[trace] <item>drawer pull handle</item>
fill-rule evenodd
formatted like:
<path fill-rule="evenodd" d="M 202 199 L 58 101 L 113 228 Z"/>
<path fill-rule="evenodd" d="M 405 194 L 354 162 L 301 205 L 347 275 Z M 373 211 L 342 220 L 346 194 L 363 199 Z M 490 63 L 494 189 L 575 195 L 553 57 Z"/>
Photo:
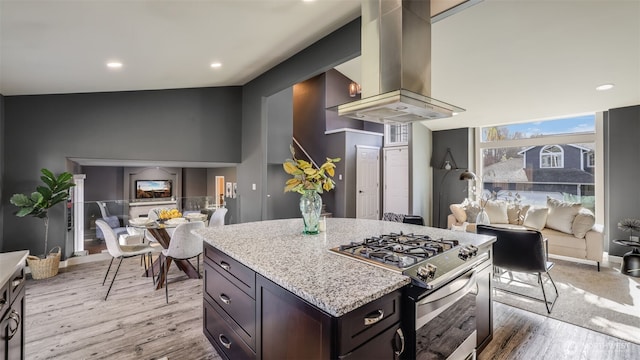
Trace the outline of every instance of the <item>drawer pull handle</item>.
<path fill-rule="evenodd" d="M 223 261 L 222 262 L 221 260 L 220 265 L 224 270 L 229 271 L 230 271 L 230 265 L 227 263 Z"/>
<path fill-rule="evenodd" d="M 220 334 L 219 337 L 219 341 L 225 348 L 230 349 L 232 343 L 222 334 Z"/>
<path fill-rule="evenodd" d="M 14 310 L 13 309 L 11 313 L 8 318 L 14 322 L 15 322 L 15 327 L 12 327 L 10 323 L 8 326 L 9 333 L 7 339 L 7 340 L 11 340 L 16 334 L 18 331 L 20 327 L 21 319 L 20 314 L 18 313 Z"/>
<path fill-rule="evenodd" d="M 220 300 L 226 304 L 230 304 L 231 300 L 226 294 L 220 294 L 220 297 L 219 295 Z"/>
<path fill-rule="evenodd" d="M 383 319 L 384 315 L 384 311 L 381 309 L 379 309 L 367 315 L 364 319 L 364 325 L 367 326 L 373 325 Z"/>
<path fill-rule="evenodd" d="M 14 279 L 12 282 L 12 287 L 15 288 L 19 286 L 24 280 L 24 278 L 17 278 L 19 279 Z"/>

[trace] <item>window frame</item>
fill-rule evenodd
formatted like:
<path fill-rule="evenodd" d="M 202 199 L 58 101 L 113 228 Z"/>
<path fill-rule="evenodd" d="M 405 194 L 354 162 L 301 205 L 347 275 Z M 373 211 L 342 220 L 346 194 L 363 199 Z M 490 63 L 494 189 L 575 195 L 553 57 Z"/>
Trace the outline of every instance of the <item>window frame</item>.
<path fill-rule="evenodd" d="M 557 144 L 549 144 L 544 146 L 540 149 L 539 158 L 539 168 L 564 168 L 564 148 Z M 556 148 L 560 150 L 559 152 L 555 152 L 549 151 L 553 148 Z M 545 163 L 543 160 L 545 158 L 549 158 L 549 161 Z M 558 159 L 554 162 L 553 159 Z"/>
<path fill-rule="evenodd" d="M 392 124 L 384 124 L 384 147 L 395 146 L 405 146 L 409 145 L 411 130 L 411 124 L 407 123 L 396 123 Z M 391 140 L 390 131 L 391 133 L 391 126 L 398 126 L 402 129 L 403 126 L 406 130 L 406 139 L 403 141 L 399 141 L 395 142 Z"/>

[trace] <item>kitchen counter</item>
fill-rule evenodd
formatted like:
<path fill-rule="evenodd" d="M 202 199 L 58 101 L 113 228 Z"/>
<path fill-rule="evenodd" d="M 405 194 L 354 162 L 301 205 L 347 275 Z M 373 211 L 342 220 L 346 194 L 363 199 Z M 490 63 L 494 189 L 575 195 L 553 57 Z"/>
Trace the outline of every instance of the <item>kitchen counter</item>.
<path fill-rule="evenodd" d="M 317 307 L 332 316 L 339 317 L 410 283 L 410 279 L 402 274 L 358 261 L 329 251 L 330 248 L 353 242 L 361 242 L 368 237 L 395 232 L 414 233 L 438 238 L 457 239 L 460 243 L 482 246 L 492 241 L 493 237 L 395 222 L 359 219 L 327 218 L 326 231 L 316 235 L 302 235 L 303 221 L 300 218 L 247 223 L 200 229 L 195 231 L 206 242 L 268 279 Z"/>
<path fill-rule="evenodd" d="M 27 257 L 29 253 L 26 249 L 21 251 L 17 251 L 4 253 L 0 253 L 0 285 L 6 283 L 16 271 L 24 265 Z"/>

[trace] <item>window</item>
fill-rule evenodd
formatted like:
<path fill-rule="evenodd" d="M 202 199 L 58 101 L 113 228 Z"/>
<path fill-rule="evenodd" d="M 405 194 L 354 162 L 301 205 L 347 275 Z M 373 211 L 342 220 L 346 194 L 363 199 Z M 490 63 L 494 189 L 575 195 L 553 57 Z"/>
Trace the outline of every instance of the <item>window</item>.
<path fill-rule="evenodd" d="M 591 168 L 595 167 L 595 156 L 594 152 L 589 152 L 587 155 L 587 167 Z"/>
<path fill-rule="evenodd" d="M 495 193 L 499 199 L 508 199 L 515 193 L 519 194 L 522 203 L 542 207 L 546 206 L 547 196 L 561 200 L 581 203 L 595 213 L 595 159 L 596 153 L 595 115 L 583 116 L 548 121 L 508 125 L 482 128 L 477 142 L 478 172 L 482 180 L 481 190 L 485 193 Z"/>
<path fill-rule="evenodd" d="M 408 145 L 409 137 L 409 124 L 385 124 L 385 137 L 384 135 L 385 146 L 393 146 Z"/>
<path fill-rule="evenodd" d="M 564 153 L 562 147 L 555 145 L 547 145 L 542 148 L 540 152 L 540 168 L 564 168 Z"/>

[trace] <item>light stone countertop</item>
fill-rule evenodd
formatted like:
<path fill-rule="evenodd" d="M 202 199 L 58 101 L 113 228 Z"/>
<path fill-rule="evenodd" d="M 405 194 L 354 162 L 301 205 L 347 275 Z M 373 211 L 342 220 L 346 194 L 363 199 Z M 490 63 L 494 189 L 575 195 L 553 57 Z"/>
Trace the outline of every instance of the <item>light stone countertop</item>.
<path fill-rule="evenodd" d="M 25 264 L 26 259 L 30 252 L 26 250 L 21 251 L 17 251 L 4 253 L 0 253 L 0 287 L 8 281 L 9 281 L 14 272 Z"/>
<path fill-rule="evenodd" d="M 358 219 L 336 218 L 327 218 L 326 231 L 316 235 L 302 235 L 303 223 L 302 218 L 255 222 L 204 228 L 193 231 L 206 242 L 270 280 L 333 316 L 338 317 L 410 283 L 410 279 L 400 273 L 369 264 L 329 251 L 330 248 L 353 242 L 361 242 L 367 237 L 399 232 L 420 234 L 438 238 L 457 239 L 461 242 L 481 246 L 488 243 L 494 238 L 487 236 L 395 222 Z"/>

